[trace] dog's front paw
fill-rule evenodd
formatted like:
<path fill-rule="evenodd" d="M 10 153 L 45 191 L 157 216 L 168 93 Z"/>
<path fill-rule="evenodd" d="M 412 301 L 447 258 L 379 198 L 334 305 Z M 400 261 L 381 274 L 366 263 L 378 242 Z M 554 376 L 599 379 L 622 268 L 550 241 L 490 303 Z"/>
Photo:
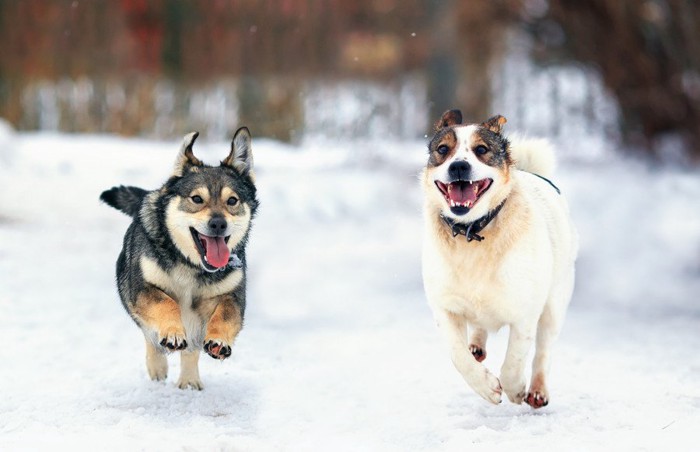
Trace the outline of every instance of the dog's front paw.
<path fill-rule="evenodd" d="M 484 361 L 486 357 L 486 351 L 481 347 L 477 345 L 473 344 L 469 346 L 469 349 L 472 354 L 477 361 L 480 362 Z"/>
<path fill-rule="evenodd" d="M 184 330 L 180 331 L 173 329 L 172 330 L 164 331 L 159 334 L 159 341 L 160 345 L 166 348 L 171 351 L 179 350 L 183 350 L 187 348 L 187 342 L 185 338 Z"/>
<path fill-rule="evenodd" d="M 549 401 L 547 395 L 539 392 L 529 392 L 525 399 L 526 403 L 535 409 L 543 407 L 548 405 Z"/>
<path fill-rule="evenodd" d="M 537 409 L 548 405 L 549 401 L 548 391 L 545 382 L 545 377 L 543 373 L 538 373 L 533 376 L 530 388 L 524 401 L 533 408 Z"/>
<path fill-rule="evenodd" d="M 228 358 L 231 354 L 231 346 L 227 345 L 223 341 L 215 339 L 208 339 L 210 340 L 205 340 L 204 349 L 210 357 L 221 360 Z"/>
<path fill-rule="evenodd" d="M 488 401 L 495 404 L 501 404 L 502 387 L 498 378 L 496 377 L 485 368 L 483 368 L 483 372 L 479 378 L 472 382 L 472 388 L 481 396 Z"/>

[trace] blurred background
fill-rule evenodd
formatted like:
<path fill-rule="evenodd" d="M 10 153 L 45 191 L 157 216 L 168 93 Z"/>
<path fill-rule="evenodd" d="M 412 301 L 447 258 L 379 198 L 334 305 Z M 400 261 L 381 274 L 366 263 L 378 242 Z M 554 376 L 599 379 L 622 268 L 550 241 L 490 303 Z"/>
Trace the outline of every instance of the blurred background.
<path fill-rule="evenodd" d="M 477 0 L 225 0 L 203 1 L 129 0 L 107 1 L 51 0 L 1 0 L 0 5 L 0 116 L 18 130 L 49 130 L 169 138 L 197 128 L 213 139 L 229 136 L 238 124 L 247 124 L 255 134 L 293 143 L 322 138 L 421 138 L 443 110 L 461 107 L 468 121 L 480 121 L 495 113 L 504 114 L 516 129 L 556 137 L 584 136 L 594 141 L 586 152 L 595 153 L 607 144 L 616 149 L 696 161 L 700 155 L 700 3 L 686 0 Z"/>
<path fill-rule="evenodd" d="M 444 451 L 485 450 L 541 451 L 545 441 L 561 450 L 695 450 L 700 408 L 700 131 L 700 1 L 685 0 L 0 0 L 0 345 L 4 392 L 0 398 L 0 450 L 95 450 L 168 450 L 316 450 Z M 566 197 L 580 237 L 576 287 L 552 370 L 552 404 L 536 414 L 519 405 L 486 406 L 453 369 L 426 303 L 421 280 L 422 198 L 417 176 L 426 162 L 426 140 L 442 111 L 459 107 L 468 122 L 480 122 L 497 113 L 507 117 L 506 132 L 548 137 L 554 144 L 560 165 L 552 179 Z M 246 325 L 226 363 L 201 359 L 205 391 L 181 391 L 173 384 L 179 365 L 173 356 L 168 383 L 149 383 L 143 364 L 143 339 L 118 301 L 113 268 L 131 219 L 98 202 L 100 192 L 119 183 L 153 189 L 168 178 L 184 133 L 200 130 L 194 153 L 208 164 L 221 161 L 239 124 L 251 128 L 260 208 L 249 244 Z M 503 361 L 508 331 L 490 335 L 486 365 L 495 372 Z"/>

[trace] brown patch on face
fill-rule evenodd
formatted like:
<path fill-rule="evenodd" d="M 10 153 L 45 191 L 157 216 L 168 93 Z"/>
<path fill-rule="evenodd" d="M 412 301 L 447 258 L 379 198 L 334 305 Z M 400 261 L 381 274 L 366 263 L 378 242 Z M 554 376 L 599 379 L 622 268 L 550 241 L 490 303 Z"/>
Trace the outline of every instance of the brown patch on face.
<path fill-rule="evenodd" d="M 213 216 L 220 215 L 228 219 L 234 216 L 243 215 L 244 209 L 238 197 L 234 191 L 228 187 L 224 187 L 218 195 L 216 193 L 210 194 L 206 187 L 199 187 L 192 191 L 188 197 L 181 200 L 179 208 L 180 210 L 189 214 L 200 223 L 204 224 L 210 220 Z M 234 205 L 229 205 L 229 199 L 235 198 Z"/>
<path fill-rule="evenodd" d="M 428 167 L 434 167 L 439 166 L 452 157 L 457 147 L 457 137 L 453 129 L 449 128 L 437 132 L 429 144 L 429 154 Z"/>
<path fill-rule="evenodd" d="M 490 166 L 495 167 L 508 168 L 512 163 L 509 152 L 509 142 L 504 136 L 487 128 L 478 127 L 473 138 L 472 151 L 480 161 Z"/>
<path fill-rule="evenodd" d="M 205 220 L 212 216 L 217 214 L 225 216 L 239 216 L 244 214 L 244 208 L 237 193 L 228 186 L 223 187 L 218 195 L 216 193 L 210 194 L 206 187 L 200 187 L 193 190 L 187 198 L 183 198 L 180 206 L 180 210 L 193 214 L 199 220 Z"/>
<path fill-rule="evenodd" d="M 216 300 L 216 306 L 207 324 L 207 328 L 205 338 L 205 343 L 211 341 L 222 341 L 231 345 L 242 328 L 243 321 L 240 308 L 231 295 L 224 295 Z M 209 303 L 203 303 L 204 306 Z"/>
<path fill-rule="evenodd" d="M 435 132 L 439 131 L 442 129 L 456 125 L 462 124 L 463 117 L 461 111 L 456 109 L 446 111 L 436 123 L 435 126 Z"/>
<path fill-rule="evenodd" d="M 192 191 L 187 198 L 182 199 L 180 206 L 180 210 L 190 213 L 194 213 L 199 212 L 209 207 L 210 199 L 210 194 L 208 190 L 204 187 L 200 187 Z"/>

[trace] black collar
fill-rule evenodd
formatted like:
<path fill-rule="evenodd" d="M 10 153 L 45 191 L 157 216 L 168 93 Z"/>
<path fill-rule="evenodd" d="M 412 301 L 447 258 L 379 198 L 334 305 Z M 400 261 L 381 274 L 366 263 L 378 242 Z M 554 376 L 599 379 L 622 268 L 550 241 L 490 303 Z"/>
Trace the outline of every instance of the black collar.
<path fill-rule="evenodd" d="M 484 216 L 473 222 L 467 224 L 455 222 L 452 218 L 445 217 L 441 212 L 440 216 L 447 226 L 450 228 L 454 238 L 458 235 L 465 235 L 468 242 L 474 240 L 481 241 L 485 238 L 477 234 L 482 230 L 496 217 L 507 200 L 505 198 L 497 207 L 489 212 Z"/>
<path fill-rule="evenodd" d="M 555 189 L 558 194 L 561 194 L 561 192 L 559 188 L 550 180 L 538 174 L 534 173 L 529 173 L 531 174 L 538 177 L 548 183 Z"/>

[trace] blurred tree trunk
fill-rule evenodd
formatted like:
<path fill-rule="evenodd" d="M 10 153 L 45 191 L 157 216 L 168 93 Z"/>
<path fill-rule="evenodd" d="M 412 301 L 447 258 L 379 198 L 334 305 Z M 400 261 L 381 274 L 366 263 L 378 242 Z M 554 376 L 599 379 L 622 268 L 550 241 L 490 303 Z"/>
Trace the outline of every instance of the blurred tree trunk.
<path fill-rule="evenodd" d="M 465 110 L 466 106 L 457 105 L 456 95 L 457 91 L 458 76 L 457 71 L 460 55 L 454 51 L 457 47 L 458 33 L 455 0 L 429 0 L 430 22 L 430 43 L 431 53 L 429 57 L 427 66 L 428 88 L 428 96 L 430 104 L 430 120 L 435 122 L 445 110 L 457 108 Z"/>
<path fill-rule="evenodd" d="M 700 25 L 700 2 L 689 0 L 661 0 L 651 1 L 629 0 L 591 0 L 584 2 L 573 0 L 550 0 L 549 12 L 545 19 L 558 23 L 564 33 L 563 48 L 566 56 L 597 66 L 609 90 L 616 96 L 622 112 L 622 133 L 627 143 L 653 151 L 659 139 L 670 133 L 681 135 L 694 159 L 700 159 L 700 44 L 697 39 Z M 545 53 L 551 50 L 546 33 L 543 40 Z"/>
<path fill-rule="evenodd" d="M 493 94 L 491 90 L 494 67 L 502 56 L 506 45 L 507 28 L 515 22 L 520 5 L 519 0 L 473 0 L 469 2 L 429 0 L 429 9 L 431 13 L 431 54 L 427 67 L 429 82 L 429 96 L 431 103 L 431 120 L 437 120 L 446 109 L 458 108 L 462 110 L 466 122 L 476 122 L 484 120 L 496 113 L 491 111 Z"/>

